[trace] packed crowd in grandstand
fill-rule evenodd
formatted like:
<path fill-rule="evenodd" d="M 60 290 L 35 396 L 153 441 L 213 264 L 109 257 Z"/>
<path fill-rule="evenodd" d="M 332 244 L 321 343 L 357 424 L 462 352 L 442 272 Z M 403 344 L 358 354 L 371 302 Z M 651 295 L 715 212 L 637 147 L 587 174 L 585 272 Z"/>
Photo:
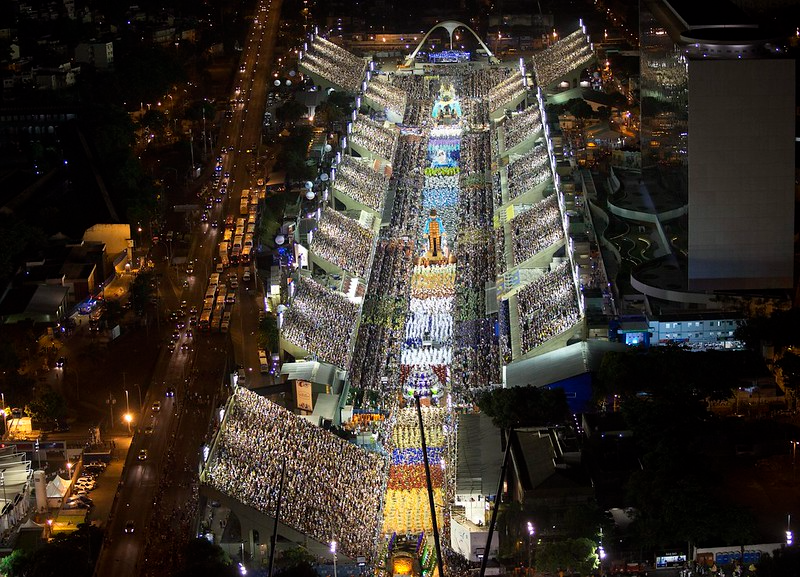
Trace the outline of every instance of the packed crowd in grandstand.
<path fill-rule="evenodd" d="M 522 353 L 527 352 L 575 325 L 579 318 L 579 310 L 572 275 L 567 261 L 543 272 L 538 278 L 517 292 L 518 311 L 520 322 L 520 341 Z"/>
<path fill-rule="evenodd" d="M 513 148 L 529 138 L 537 136 L 542 130 L 542 124 L 538 106 L 534 104 L 528 107 L 521 112 L 513 114 L 503 122 L 503 127 L 505 140 L 504 145 L 506 150 Z"/>
<path fill-rule="evenodd" d="M 354 200 L 378 212 L 382 210 L 385 196 L 388 185 L 388 178 L 383 174 L 373 169 L 372 164 L 366 161 L 357 159 L 349 155 L 344 155 L 336 168 L 333 186 Z"/>
<path fill-rule="evenodd" d="M 525 84 L 525 80 L 520 71 L 515 71 L 508 77 L 491 88 L 488 93 L 488 101 L 490 111 L 494 111 L 508 104 L 509 102 L 523 94 L 526 89 Z"/>
<path fill-rule="evenodd" d="M 548 180 L 552 176 L 549 156 L 545 146 L 537 146 L 521 157 L 515 159 L 507 166 L 508 182 L 508 196 L 509 200 L 516 198 Z"/>
<path fill-rule="evenodd" d="M 288 341 L 324 361 L 344 368 L 349 365 L 351 337 L 358 313 L 358 306 L 350 302 L 344 295 L 332 291 L 310 279 L 300 276 L 295 283 L 295 293 L 284 315 L 282 327 L 282 336 Z"/>
<path fill-rule="evenodd" d="M 572 71 L 588 65 L 595 57 L 587 36 L 580 28 L 546 49 L 533 55 L 532 59 L 536 80 L 539 86 L 546 86 L 556 81 Z"/>
<path fill-rule="evenodd" d="M 206 470 L 204 483 L 265 514 L 275 515 L 283 468 L 285 469 L 280 518 L 282 522 L 325 544 L 333 539 L 339 543 L 342 553 L 351 556 L 371 556 L 380 526 L 381 499 L 384 494 L 388 463 L 386 457 L 362 449 L 325 431 L 251 391 L 241 388 L 236 391 L 228 407 L 217 442 L 217 449 Z"/>
<path fill-rule="evenodd" d="M 374 233 L 363 226 L 357 221 L 329 207 L 325 207 L 322 212 L 317 227 L 313 232 L 310 251 L 340 268 L 357 276 L 363 277 L 368 267 L 374 239 Z"/>
<path fill-rule="evenodd" d="M 315 36 L 307 50 L 302 56 L 300 64 L 313 73 L 333 84 L 337 85 L 350 92 L 356 92 L 360 89 L 367 67 L 367 63 L 364 59 L 359 58 L 326 39 L 320 36 Z"/>
<path fill-rule="evenodd" d="M 551 195 L 513 218 L 510 223 L 513 248 L 514 264 L 520 264 L 563 238 L 564 233 L 556 195 Z"/>
<path fill-rule="evenodd" d="M 365 93 L 365 97 L 379 104 L 381 108 L 386 109 L 396 114 L 402 119 L 405 113 L 406 107 L 407 95 L 403 90 L 390 84 L 380 76 L 373 76 L 368 85 Z"/>
<path fill-rule="evenodd" d="M 387 127 L 363 114 L 359 114 L 352 126 L 351 138 L 353 143 L 360 146 L 381 158 L 391 160 L 394 156 L 398 138 L 398 130 Z"/>

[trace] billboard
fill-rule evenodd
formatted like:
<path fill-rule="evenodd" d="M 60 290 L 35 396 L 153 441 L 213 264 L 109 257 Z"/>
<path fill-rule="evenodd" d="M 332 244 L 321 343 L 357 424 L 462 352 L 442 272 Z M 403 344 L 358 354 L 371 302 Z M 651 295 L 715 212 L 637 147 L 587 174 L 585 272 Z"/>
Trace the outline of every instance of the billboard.
<path fill-rule="evenodd" d="M 312 384 L 309 382 L 301 380 L 297 380 L 295 383 L 295 391 L 296 405 L 298 409 L 311 412 L 313 409 L 312 388 Z"/>

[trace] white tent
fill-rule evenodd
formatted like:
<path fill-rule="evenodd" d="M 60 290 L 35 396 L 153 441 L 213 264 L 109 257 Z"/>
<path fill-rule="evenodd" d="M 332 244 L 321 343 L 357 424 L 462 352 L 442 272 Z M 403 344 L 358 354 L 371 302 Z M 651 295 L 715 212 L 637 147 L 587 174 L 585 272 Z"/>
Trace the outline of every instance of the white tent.
<path fill-rule="evenodd" d="M 65 496 L 68 491 L 70 483 L 66 480 L 57 475 L 52 481 L 48 483 L 47 488 L 47 498 L 60 498 Z"/>
<path fill-rule="evenodd" d="M 42 530 L 44 527 L 44 525 L 36 523 L 32 518 L 28 518 L 26 522 L 20 526 L 20 530 Z"/>

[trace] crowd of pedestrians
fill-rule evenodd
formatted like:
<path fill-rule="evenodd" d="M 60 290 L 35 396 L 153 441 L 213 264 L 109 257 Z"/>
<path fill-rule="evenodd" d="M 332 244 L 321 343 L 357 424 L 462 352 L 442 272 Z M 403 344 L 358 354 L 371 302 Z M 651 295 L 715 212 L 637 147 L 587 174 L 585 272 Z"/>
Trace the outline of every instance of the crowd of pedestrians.
<path fill-rule="evenodd" d="M 359 277 L 364 277 L 368 268 L 375 237 L 373 231 L 366 228 L 357 221 L 329 207 L 325 207 L 322 211 L 317 227 L 313 231 L 309 250 L 313 253 L 342 269 Z"/>
<path fill-rule="evenodd" d="M 357 92 L 361 89 L 361 85 L 364 78 L 367 66 L 367 61 L 352 54 L 321 36 L 317 35 L 308 46 L 308 50 L 301 55 L 300 64 L 315 74 L 336 85 L 350 92 Z"/>
<path fill-rule="evenodd" d="M 513 257 L 515 265 L 521 264 L 544 249 L 551 246 L 564 238 L 564 232 L 556 194 L 552 194 L 515 217 L 510 222 L 511 237 L 513 244 Z"/>
<path fill-rule="evenodd" d="M 333 184 L 334 188 L 360 203 L 378 212 L 382 210 L 389 179 L 382 173 L 375 170 L 369 162 L 357 159 L 349 155 L 344 155 L 336 168 Z"/>
<path fill-rule="evenodd" d="M 373 452 L 368 452 L 325 431 L 251 391 L 239 388 L 229 403 L 214 453 L 207 467 L 204 480 L 208 485 L 265 514 L 275 515 L 283 471 L 280 521 L 321 542 L 336 540 L 342 553 L 351 557 L 362 556 L 370 558 L 375 546 L 381 524 L 379 515 L 388 471 L 388 458 Z"/>
<path fill-rule="evenodd" d="M 548 152 L 546 146 L 538 145 L 522 156 L 513 160 L 507 167 L 508 181 L 508 196 L 509 200 L 516 198 L 548 180 L 552 176 Z"/>
<path fill-rule="evenodd" d="M 394 238 L 413 238 L 417 233 L 418 218 L 421 211 L 421 195 L 424 182 L 423 168 L 427 150 L 425 139 L 415 135 L 408 135 L 401 138 L 395 160 L 393 176 L 394 189 L 394 202 L 389 230 L 389 235 Z"/>
<path fill-rule="evenodd" d="M 407 308 L 406 295 L 414 256 L 411 241 L 399 239 L 378 241 L 370 275 L 368 289 L 363 305 L 357 341 L 351 366 L 351 379 L 354 386 L 367 391 L 382 391 L 398 384 L 395 378 L 383 388 L 381 378 L 390 375 L 389 364 L 392 358 L 398 358 L 403 335 Z"/>
<path fill-rule="evenodd" d="M 408 406 L 395 411 L 391 437 L 391 446 L 393 450 L 417 449 L 421 447 L 421 440 L 418 415 L 415 407 Z M 424 406 L 421 408 L 423 425 L 426 438 L 426 444 L 430 447 L 443 447 L 445 443 L 444 425 L 448 420 L 447 409 L 442 407 Z"/>
<path fill-rule="evenodd" d="M 487 316 L 484 286 L 496 278 L 495 253 L 492 247 L 493 193 L 492 187 L 485 179 L 491 165 L 491 140 L 488 132 L 466 133 L 461 142 L 461 156 L 464 165 L 460 177 L 460 196 L 458 230 L 458 250 L 455 280 L 455 302 L 453 367 L 451 385 L 458 402 L 470 397 L 470 391 L 499 381 L 499 363 L 494 333 L 491 329 L 492 321 Z"/>
<path fill-rule="evenodd" d="M 485 98 L 489 93 L 491 89 L 511 76 L 514 69 L 506 67 L 487 67 L 475 69 L 462 67 L 462 71 L 455 70 L 456 82 L 461 95 L 472 98 Z"/>
<path fill-rule="evenodd" d="M 585 33 L 580 28 L 532 57 L 533 67 L 537 84 L 544 87 L 553 83 L 572 71 L 586 65 L 595 57 L 594 52 Z"/>
<path fill-rule="evenodd" d="M 401 352 L 401 363 L 406 366 L 410 367 L 423 366 L 437 366 L 442 365 L 449 366 L 452 361 L 452 348 L 448 346 L 431 346 L 423 345 L 403 348 Z"/>
<path fill-rule="evenodd" d="M 394 158 L 399 132 L 395 129 L 387 127 L 363 114 L 359 114 L 352 126 L 352 132 L 350 136 L 353 143 L 360 146 L 381 158 L 390 161 Z"/>
<path fill-rule="evenodd" d="M 406 95 L 406 109 L 403 124 L 407 126 L 419 127 L 430 118 L 431 104 L 433 97 L 432 88 L 435 82 L 432 78 L 416 75 L 397 75 L 392 78 L 392 85 L 403 90 Z"/>
<path fill-rule="evenodd" d="M 518 145 L 531 137 L 536 137 L 542 130 L 542 122 L 538 105 L 534 104 L 520 112 L 514 113 L 504 121 L 503 126 L 505 151 Z"/>
<path fill-rule="evenodd" d="M 437 345 L 446 344 L 451 342 L 453 331 L 453 297 L 436 297 L 424 299 L 414 299 L 410 304 L 405 326 L 405 344 L 420 344 L 424 341 L 430 341 Z"/>
<path fill-rule="evenodd" d="M 522 355 L 575 325 L 579 319 L 579 308 L 568 260 L 543 273 L 517 293 L 517 302 L 520 325 L 520 340 Z"/>
<path fill-rule="evenodd" d="M 391 394 L 400 384 L 396 377 L 387 378 L 397 372 L 393 363 L 399 362 L 408 304 L 408 293 L 412 269 L 415 259 L 414 238 L 417 233 L 417 218 L 420 211 L 420 197 L 424 178 L 422 174 L 427 151 L 425 139 L 415 135 L 405 135 L 400 138 L 390 185 L 390 197 L 394 199 L 391 222 L 385 235 L 377 244 L 362 312 L 361 321 L 351 371 L 353 385 L 363 390 L 381 392 L 386 399 L 393 398 Z"/>
<path fill-rule="evenodd" d="M 284 315 L 281 331 L 282 337 L 321 360 L 340 367 L 349 367 L 351 338 L 358 314 L 358 306 L 349 301 L 344 295 L 332 291 L 313 280 L 300 276 L 295 282 L 295 293 Z"/>
<path fill-rule="evenodd" d="M 410 294 L 411 298 L 424 299 L 434 297 L 444 297 L 452 295 L 455 279 L 455 264 L 449 264 L 447 265 L 432 267 L 426 267 L 419 265 L 414 266 L 411 284 L 411 290 Z"/>

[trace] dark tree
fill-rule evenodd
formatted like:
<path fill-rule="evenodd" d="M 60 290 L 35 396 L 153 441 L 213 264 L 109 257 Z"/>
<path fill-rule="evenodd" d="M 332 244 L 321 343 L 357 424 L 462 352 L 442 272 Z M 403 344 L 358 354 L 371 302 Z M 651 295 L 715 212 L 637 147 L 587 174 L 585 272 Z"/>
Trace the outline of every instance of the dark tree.
<path fill-rule="evenodd" d="M 787 311 L 776 311 L 768 317 L 764 316 L 755 317 L 738 327 L 734 333 L 736 338 L 744 341 L 749 348 L 758 352 L 762 344 L 772 344 L 778 350 L 794 345 L 800 345 L 800 309 L 793 308 Z"/>
<path fill-rule="evenodd" d="M 505 389 L 496 389 L 482 393 L 477 399 L 477 403 L 483 412 L 490 416 L 497 427 L 507 429 L 515 427 L 538 426 L 562 423 L 568 412 L 568 406 L 563 389 L 545 389 L 532 387 L 516 387 Z"/>
<path fill-rule="evenodd" d="M 296 123 L 307 111 L 307 107 L 301 103 L 293 99 L 292 99 L 276 109 L 276 117 L 279 121 L 291 124 Z"/>
<path fill-rule="evenodd" d="M 580 539 L 569 539 L 537 546 L 536 553 L 536 565 L 538 570 L 557 573 L 561 570 L 571 572 L 576 572 L 582 575 L 589 575 L 598 562 L 596 554 L 597 544 L 589 539 L 582 538 Z"/>
<path fill-rule="evenodd" d="M 145 272 L 137 275 L 130 287 L 130 301 L 134 310 L 139 316 L 143 315 L 154 292 L 153 284 L 154 280 L 152 273 Z"/>
<path fill-rule="evenodd" d="M 175 577 L 234 577 L 240 573 L 226 552 L 220 547 L 203 538 L 198 538 L 190 541 L 185 545 L 183 552 L 184 566 L 175 573 Z"/>

